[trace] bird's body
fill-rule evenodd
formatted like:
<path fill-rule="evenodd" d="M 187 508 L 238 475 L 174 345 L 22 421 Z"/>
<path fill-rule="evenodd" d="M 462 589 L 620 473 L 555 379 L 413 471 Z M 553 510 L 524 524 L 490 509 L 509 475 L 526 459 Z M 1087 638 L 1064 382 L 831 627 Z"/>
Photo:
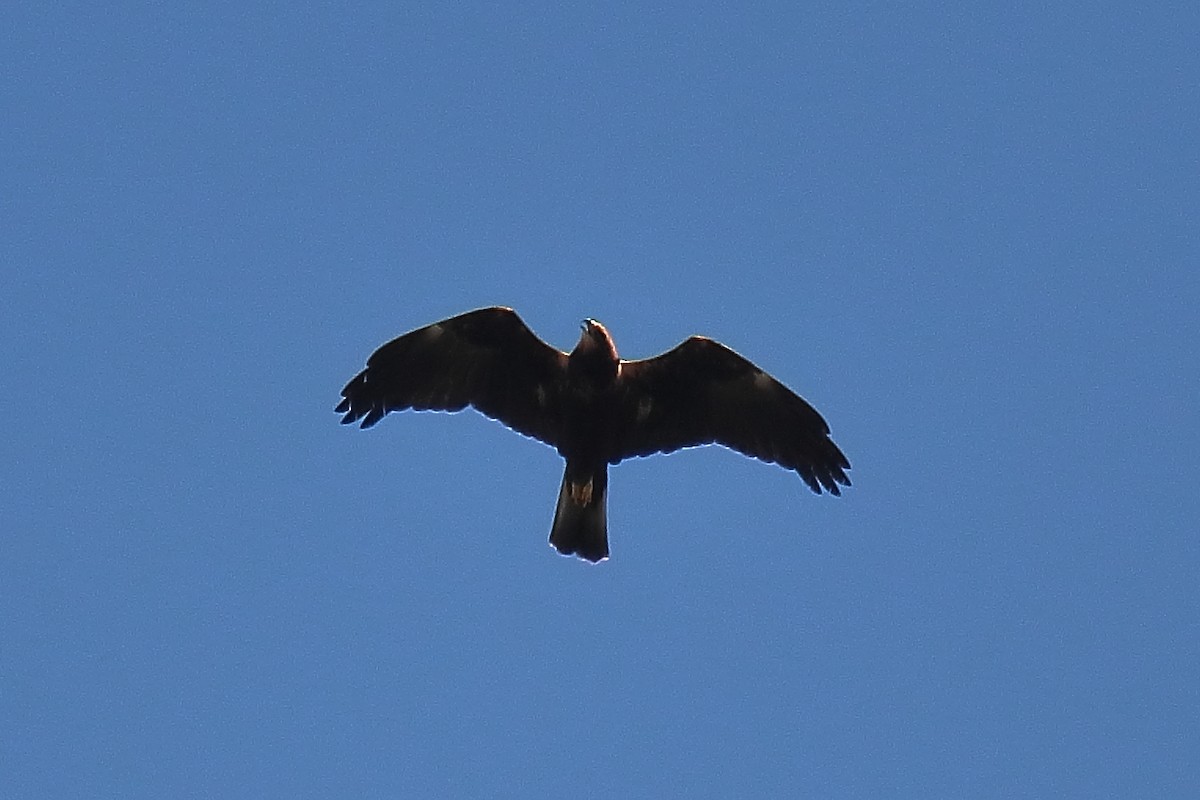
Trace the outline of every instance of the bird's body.
<path fill-rule="evenodd" d="M 579 343 L 569 355 L 540 341 L 511 309 L 496 307 L 477 310 L 410 332 L 380 347 L 370 358 L 366 369 L 348 383 L 336 411 L 344 414 L 342 422 L 372 426 L 388 412 L 412 408 L 457 411 L 468 405 L 524 434 L 552 445 L 567 462 L 549 542 L 562 554 L 574 554 L 593 562 L 607 558 L 606 495 L 608 466 L 627 458 L 717 442 L 750 456 L 795 470 L 814 492 L 840 494 L 839 484 L 849 486 L 847 459 L 829 438 L 827 424 L 808 403 L 738 354 L 709 338 L 693 337 L 659 357 L 635 361 L 620 361 L 608 331 L 598 322 L 586 319 Z"/>
<path fill-rule="evenodd" d="M 566 461 L 550 539 L 551 544 L 561 553 L 578 555 L 594 562 L 608 556 L 606 517 L 607 467 L 615 455 L 609 445 L 613 442 L 617 417 L 612 411 L 620 407 L 618 379 L 619 362 L 607 336 L 594 338 L 587 330 L 604 330 L 591 320 L 584 323 L 585 333 L 581 340 L 584 345 L 569 356 L 563 389 L 564 433 L 556 448 Z"/>

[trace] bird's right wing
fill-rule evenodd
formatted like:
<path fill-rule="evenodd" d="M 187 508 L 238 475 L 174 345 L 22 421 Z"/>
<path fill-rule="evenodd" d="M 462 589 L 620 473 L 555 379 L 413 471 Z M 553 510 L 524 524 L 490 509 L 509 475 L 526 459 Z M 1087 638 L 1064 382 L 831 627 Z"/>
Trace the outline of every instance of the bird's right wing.
<path fill-rule="evenodd" d="M 568 356 L 539 339 L 512 309 L 497 307 L 476 310 L 412 331 L 381 346 L 368 359 L 367 368 L 351 380 L 342 391 L 343 399 L 335 411 L 344 414 L 343 425 L 361 421 L 361 428 L 371 427 L 389 412 L 408 409 L 455 411 L 471 406 L 519 432 L 557 447 L 562 429 L 559 394 Z"/>

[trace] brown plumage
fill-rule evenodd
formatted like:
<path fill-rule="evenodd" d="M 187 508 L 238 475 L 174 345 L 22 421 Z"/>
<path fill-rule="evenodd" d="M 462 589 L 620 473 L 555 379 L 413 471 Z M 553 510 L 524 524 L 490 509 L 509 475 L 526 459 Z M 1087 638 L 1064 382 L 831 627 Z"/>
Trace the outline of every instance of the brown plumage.
<path fill-rule="evenodd" d="M 721 444 L 749 456 L 796 471 L 813 492 L 840 495 L 839 485 L 849 486 L 849 462 L 830 438 L 827 423 L 811 405 L 740 355 L 709 338 L 694 336 L 658 357 L 632 361 L 620 360 L 608 331 L 595 320 L 585 320 L 580 341 L 569 355 L 542 342 L 510 308 L 494 307 L 473 311 L 412 331 L 380 347 L 368 360 L 367 368 L 349 382 L 336 409 L 345 424 L 361 421 L 361 428 L 371 427 L 389 412 L 407 409 L 457 411 L 469 405 L 519 432 L 554 446 L 567 461 L 549 541 L 559 552 L 597 562 L 609 556 L 606 523 L 607 467 L 624 459 L 711 443 Z"/>

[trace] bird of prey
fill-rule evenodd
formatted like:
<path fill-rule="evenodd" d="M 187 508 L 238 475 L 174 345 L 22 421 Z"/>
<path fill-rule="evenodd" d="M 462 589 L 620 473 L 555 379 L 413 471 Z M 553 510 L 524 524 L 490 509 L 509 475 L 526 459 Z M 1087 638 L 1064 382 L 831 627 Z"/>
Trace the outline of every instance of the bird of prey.
<path fill-rule="evenodd" d="M 369 429 L 391 411 L 418 410 L 459 411 L 469 405 L 518 432 L 555 447 L 566 463 L 549 540 L 559 553 L 598 562 L 609 556 L 606 516 L 607 467 L 628 458 L 713 443 L 797 472 L 813 492 L 840 495 L 839 485 L 849 486 L 849 462 L 830 438 L 827 423 L 811 405 L 748 360 L 713 339 L 694 335 L 663 355 L 643 360 L 621 360 L 606 328 L 592 318 L 583 321 L 580 339 L 569 355 L 541 341 L 511 308 L 493 307 L 472 311 L 414 330 L 379 347 L 368 359 L 366 368 L 347 383 L 336 411 L 344 424 L 359 422 Z"/>

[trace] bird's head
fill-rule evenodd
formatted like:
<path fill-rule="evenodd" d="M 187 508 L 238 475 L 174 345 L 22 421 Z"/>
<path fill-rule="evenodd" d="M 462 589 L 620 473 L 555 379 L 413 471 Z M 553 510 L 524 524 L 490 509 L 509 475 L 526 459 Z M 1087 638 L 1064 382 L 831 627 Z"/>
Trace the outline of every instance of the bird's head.
<path fill-rule="evenodd" d="M 616 349 L 612 339 L 606 328 L 599 322 L 591 318 L 581 321 L 581 337 L 572 354 L 587 354 L 592 355 L 601 354 L 610 359 L 615 363 L 618 359 Z"/>

